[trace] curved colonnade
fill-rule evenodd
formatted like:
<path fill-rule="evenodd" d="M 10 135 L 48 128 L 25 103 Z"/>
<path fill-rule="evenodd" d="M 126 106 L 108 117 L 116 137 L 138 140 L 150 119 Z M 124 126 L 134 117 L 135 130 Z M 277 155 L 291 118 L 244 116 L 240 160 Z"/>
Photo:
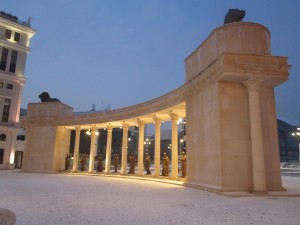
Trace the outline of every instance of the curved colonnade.
<path fill-rule="evenodd" d="M 148 123 L 155 123 L 155 133 L 154 176 L 159 176 L 160 158 L 160 124 L 162 120 L 172 120 L 172 178 L 178 177 L 177 141 L 177 117 L 185 117 L 187 125 L 186 132 L 187 162 L 187 184 L 200 186 L 221 191 L 256 191 L 283 190 L 280 173 L 275 104 L 274 87 L 288 80 L 289 65 L 286 57 L 271 56 L 270 33 L 268 29 L 260 24 L 245 22 L 238 22 L 225 25 L 215 29 L 199 47 L 185 59 L 186 71 L 186 80 L 185 84 L 171 92 L 153 100 L 125 108 L 103 112 L 74 115 L 72 108 L 59 102 L 49 103 L 29 103 L 27 117 L 22 119 L 22 126 L 26 127 L 26 137 L 25 150 L 22 171 L 60 171 L 64 169 L 64 157 L 69 151 L 70 130 L 76 130 L 76 136 L 74 153 L 78 152 L 79 140 L 79 133 L 81 129 L 91 129 L 91 159 L 94 158 L 95 129 L 105 128 L 108 130 L 107 149 L 106 159 L 110 159 L 111 131 L 113 127 L 123 127 L 122 165 L 121 173 L 125 174 L 127 158 L 127 132 L 128 126 L 139 125 L 140 138 L 138 152 L 139 157 L 143 156 L 143 126 Z M 138 175 L 143 173 L 143 158 L 138 159 Z M 108 160 L 105 172 L 108 173 Z"/>

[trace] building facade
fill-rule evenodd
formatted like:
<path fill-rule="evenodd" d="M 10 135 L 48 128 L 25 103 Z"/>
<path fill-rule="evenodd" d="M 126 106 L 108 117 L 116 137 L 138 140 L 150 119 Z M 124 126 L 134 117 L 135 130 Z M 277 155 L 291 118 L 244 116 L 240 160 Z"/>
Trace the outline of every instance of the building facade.
<path fill-rule="evenodd" d="M 2 11 L 0 11 L 0 169 L 13 169 L 18 161 L 22 160 L 22 152 L 16 151 L 16 142 L 18 133 L 21 131 L 19 124 L 20 110 L 23 88 L 25 81 L 25 67 L 27 55 L 30 50 L 29 45 L 31 37 L 35 34 L 36 30 L 30 27 L 30 19 L 26 22 L 22 22 L 16 17 Z"/>

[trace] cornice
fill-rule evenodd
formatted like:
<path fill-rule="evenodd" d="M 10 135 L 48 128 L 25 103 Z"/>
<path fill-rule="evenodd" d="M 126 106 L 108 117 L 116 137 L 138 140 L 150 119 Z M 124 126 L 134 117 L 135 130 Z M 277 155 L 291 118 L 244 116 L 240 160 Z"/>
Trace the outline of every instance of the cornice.
<path fill-rule="evenodd" d="M 35 34 L 37 30 L 33 28 L 23 25 L 19 23 L 8 20 L 4 18 L 0 17 L 0 24 L 3 24 L 4 26 L 20 32 L 25 33 L 27 34 L 30 39 L 34 34 Z"/>
<path fill-rule="evenodd" d="M 8 48 L 19 51 L 21 51 L 26 53 L 30 52 L 31 48 L 18 44 L 14 43 L 12 43 L 8 41 L 1 39 L 0 40 L 0 45 L 1 45 Z"/>

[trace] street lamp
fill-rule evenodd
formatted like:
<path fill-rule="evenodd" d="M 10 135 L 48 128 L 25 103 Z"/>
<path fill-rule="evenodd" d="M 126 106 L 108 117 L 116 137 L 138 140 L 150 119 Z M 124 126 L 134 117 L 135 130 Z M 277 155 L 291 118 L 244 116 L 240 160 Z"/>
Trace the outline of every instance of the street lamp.
<path fill-rule="evenodd" d="M 293 132 L 292 135 L 293 136 L 297 137 L 298 143 L 298 152 L 299 150 L 298 157 L 298 161 L 300 164 L 300 128 L 297 128 L 297 132 Z"/>

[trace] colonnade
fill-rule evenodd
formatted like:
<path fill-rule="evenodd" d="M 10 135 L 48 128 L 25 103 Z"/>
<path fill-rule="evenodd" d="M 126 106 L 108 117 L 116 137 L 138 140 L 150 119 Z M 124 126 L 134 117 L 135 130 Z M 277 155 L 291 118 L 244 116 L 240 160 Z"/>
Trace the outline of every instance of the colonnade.
<path fill-rule="evenodd" d="M 171 119 L 171 124 L 172 130 L 171 140 L 172 152 L 171 150 L 172 157 L 171 178 L 178 178 L 178 120 L 180 116 L 172 111 L 169 115 Z M 159 116 L 154 116 L 153 121 L 155 125 L 155 137 L 154 160 L 154 176 L 157 177 L 160 175 L 160 161 L 161 148 L 160 150 L 161 142 L 161 124 L 163 120 Z M 137 175 L 144 175 L 144 148 L 145 128 L 146 122 L 142 120 L 138 119 L 137 124 L 139 128 L 138 149 L 138 158 Z M 124 121 L 122 125 L 123 132 L 122 141 L 122 153 L 121 168 L 120 173 L 124 176 L 127 172 L 127 161 L 128 157 L 127 153 L 128 141 L 128 132 L 129 124 Z M 104 171 L 105 175 L 110 173 L 111 161 L 112 139 L 112 134 L 113 126 L 110 124 L 106 126 L 107 134 L 105 170 Z M 77 172 L 78 168 L 79 150 L 81 126 L 75 126 L 75 139 L 73 165 L 72 172 Z M 89 164 L 89 173 L 94 172 L 94 164 L 96 141 L 96 126 L 92 126 L 90 129 L 91 133 L 90 157 Z"/>

